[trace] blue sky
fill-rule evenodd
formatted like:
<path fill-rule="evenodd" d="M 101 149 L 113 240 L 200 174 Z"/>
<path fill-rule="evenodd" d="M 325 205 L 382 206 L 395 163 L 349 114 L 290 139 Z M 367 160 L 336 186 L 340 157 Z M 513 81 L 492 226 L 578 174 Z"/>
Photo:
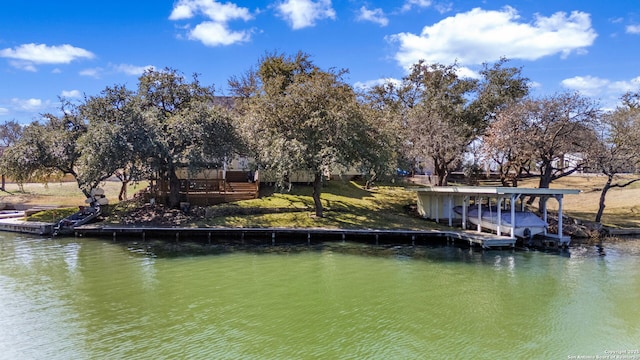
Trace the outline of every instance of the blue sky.
<path fill-rule="evenodd" d="M 369 0 L 275 0 L 271 1 L 157 0 L 72 0 L 50 1 L 22 0 L 3 2 L 0 14 L 0 122 L 11 120 L 27 123 L 39 118 L 39 114 L 57 111 L 60 96 L 77 102 L 85 95 L 96 95 L 107 86 L 122 83 L 135 90 L 138 77 L 146 67 L 173 67 L 188 76 L 198 72 L 202 83 L 216 86 L 220 95 L 228 94 L 227 80 L 248 70 L 267 52 L 295 53 L 301 50 L 311 55 L 313 61 L 323 68 L 344 68 L 349 70 L 347 80 L 355 86 L 365 86 L 386 79 L 398 79 L 405 75 L 407 67 L 421 59 L 446 65 L 458 60 L 462 74 L 474 77 L 483 62 L 493 63 L 505 55 L 514 66 L 522 66 L 524 75 L 530 79 L 535 95 L 545 95 L 564 90 L 577 90 L 599 101 L 603 108 L 611 108 L 624 91 L 640 90 L 640 8 L 631 1 L 568 0 L 472 1 L 407 0 L 393 1 Z"/>

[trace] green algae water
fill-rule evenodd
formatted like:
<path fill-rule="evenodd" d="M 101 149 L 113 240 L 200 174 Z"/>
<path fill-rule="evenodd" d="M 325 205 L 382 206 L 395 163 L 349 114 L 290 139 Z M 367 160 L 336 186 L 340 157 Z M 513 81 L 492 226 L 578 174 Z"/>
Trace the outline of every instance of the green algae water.
<path fill-rule="evenodd" d="M 498 358 L 561 359 L 603 356 L 623 352 L 630 358 L 640 358 L 640 253 L 637 240 L 606 248 L 607 256 L 601 256 L 592 248 L 575 248 L 565 254 L 531 251 L 475 251 L 453 247 L 423 248 L 419 257 L 398 255 L 374 256 L 340 252 L 338 246 L 322 250 L 273 254 L 238 252 L 219 255 L 161 258 L 137 253 L 120 244 L 97 239 L 46 239 L 0 232 L 0 359 L 413 359 L 454 358 L 493 359 Z"/>

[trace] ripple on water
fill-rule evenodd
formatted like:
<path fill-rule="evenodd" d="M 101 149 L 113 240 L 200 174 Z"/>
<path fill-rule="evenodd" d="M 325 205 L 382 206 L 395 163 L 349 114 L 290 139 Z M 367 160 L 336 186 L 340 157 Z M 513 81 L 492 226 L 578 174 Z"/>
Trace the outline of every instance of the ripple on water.
<path fill-rule="evenodd" d="M 640 316 L 635 310 L 640 293 L 640 264 L 612 247 L 604 259 L 576 249 L 569 257 L 538 252 L 480 251 L 453 248 L 419 249 L 420 257 L 392 256 L 384 257 L 349 255 L 330 250 L 295 254 L 234 254 L 166 259 L 135 256 L 119 245 L 87 239 L 39 240 L 0 238 L 0 350 L 12 357 L 31 358 L 119 358 L 329 358 L 553 358 L 576 354 L 597 354 L 610 345 L 624 345 L 640 337 Z"/>

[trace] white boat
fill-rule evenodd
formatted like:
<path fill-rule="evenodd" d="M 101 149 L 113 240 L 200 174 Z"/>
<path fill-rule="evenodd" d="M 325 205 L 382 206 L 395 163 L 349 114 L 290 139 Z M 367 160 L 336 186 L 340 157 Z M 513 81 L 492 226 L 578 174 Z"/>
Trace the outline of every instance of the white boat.
<path fill-rule="evenodd" d="M 549 225 L 546 222 L 531 212 L 527 211 L 514 211 L 515 216 L 512 221 L 512 213 L 510 209 L 500 211 L 500 221 L 498 221 L 498 209 L 495 207 L 481 206 L 479 217 L 478 210 L 478 206 L 471 206 L 467 208 L 466 219 L 474 225 L 479 225 L 483 228 L 498 232 L 498 226 L 500 229 L 500 235 L 505 235 L 510 236 L 513 227 L 513 235 L 520 238 L 529 239 L 536 235 L 544 233 Z M 462 214 L 462 206 L 457 206 L 453 209 L 457 214 Z"/>

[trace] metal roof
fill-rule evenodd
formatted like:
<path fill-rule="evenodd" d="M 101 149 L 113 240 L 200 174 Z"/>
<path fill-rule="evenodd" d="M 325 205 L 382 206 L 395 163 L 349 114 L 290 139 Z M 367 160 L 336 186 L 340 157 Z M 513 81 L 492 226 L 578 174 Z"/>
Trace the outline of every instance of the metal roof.
<path fill-rule="evenodd" d="M 528 195 L 546 195 L 551 196 L 556 195 L 579 194 L 581 190 L 575 189 L 560 189 L 538 188 L 499 187 L 477 186 L 429 186 L 427 187 L 418 187 L 408 188 L 408 190 L 419 192 L 425 192 L 449 194 L 476 195 L 509 195 L 513 194 Z"/>

